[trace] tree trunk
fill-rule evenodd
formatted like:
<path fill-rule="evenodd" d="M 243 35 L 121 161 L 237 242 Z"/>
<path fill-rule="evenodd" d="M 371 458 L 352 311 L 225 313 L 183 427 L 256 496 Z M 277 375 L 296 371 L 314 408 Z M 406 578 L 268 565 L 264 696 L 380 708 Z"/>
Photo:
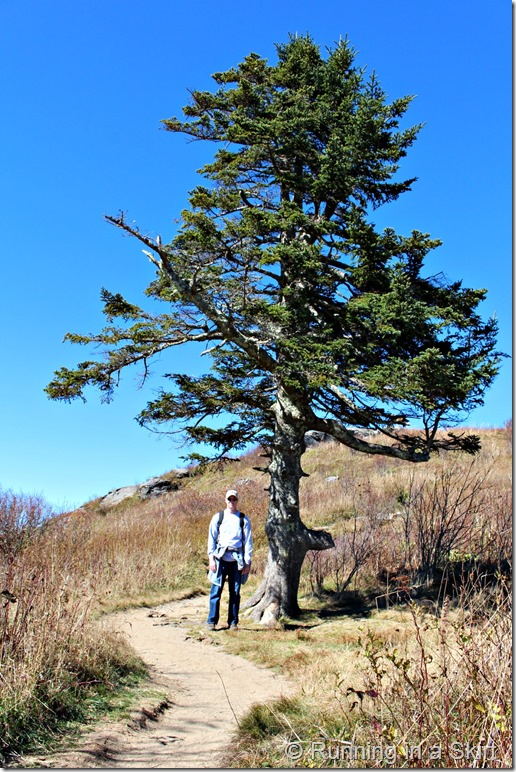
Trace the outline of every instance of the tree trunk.
<path fill-rule="evenodd" d="M 265 529 L 269 544 L 268 561 L 263 581 L 258 589 L 245 605 L 250 611 L 252 618 L 265 624 L 275 620 L 280 616 L 297 617 L 300 611 L 297 598 L 302 565 L 307 551 L 327 549 L 335 546 L 330 533 L 308 529 L 301 521 L 299 510 L 299 482 L 304 474 L 301 467 L 301 458 L 305 450 L 304 436 L 306 427 L 301 415 L 288 395 L 280 388 L 274 408 L 275 429 L 270 468 L 270 504 Z"/>

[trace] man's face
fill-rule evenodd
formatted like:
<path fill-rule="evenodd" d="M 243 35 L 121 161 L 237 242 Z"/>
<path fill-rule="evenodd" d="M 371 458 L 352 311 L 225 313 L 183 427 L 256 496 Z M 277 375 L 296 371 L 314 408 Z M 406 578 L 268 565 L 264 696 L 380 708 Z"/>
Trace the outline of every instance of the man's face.
<path fill-rule="evenodd" d="M 227 502 L 227 506 L 229 511 L 234 513 L 237 509 L 238 500 L 235 496 L 231 496 L 226 500 Z"/>

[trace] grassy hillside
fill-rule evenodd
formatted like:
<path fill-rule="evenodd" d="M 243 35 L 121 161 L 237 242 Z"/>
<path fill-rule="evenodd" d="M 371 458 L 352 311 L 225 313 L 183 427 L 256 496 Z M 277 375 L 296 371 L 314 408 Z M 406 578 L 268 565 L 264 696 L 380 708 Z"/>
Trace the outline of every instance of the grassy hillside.
<path fill-rule="evenodd" d="M 452 743 L 467 740 L 495 747 L 500 767 L 510 754 L 510 600 L 507 582 L 512 551 L 511 486 L 511 428 L 481 431 L 483 451 L 475 458 L 462 454 L 437 456 L 424 466 L 360 454 L 329 441 L 305 453 L 301 498 L 303 520 L 309 526 L 330 529 L 337 548 L 307 556 L 301 586 L 302 620 L 284 620 L 278 629 L 264 630 L 246 621 L 238 637 L 225 635 L 226 645 L 245 656 L 281 668 L 299 680 L 300 696 L 286 704 L 257 710 L 242 728 L 234 766 L 332 766 L 331 754 L 349 746 L 374 743 L 397 748 L 396 764 L 417 765 L 406 751 L 409 743 L 425 747 L 425 766 L 446 766 L 442 760 L 428 760 L 429 747 L 438 745 L 451 766 L 469 766 Z M 185 479 L 180 490 L 144 503 L 135 497 L 104 513 L 95 500 L 74 512 L 47 520 L 43 528 L 38 502 L 5 494 L 0 505 L 0 548 L 4 569 L 5 602 L 0 610 L 1 661 L 0 700 L 0 754 L 38 747 L 64 721 L 84 717 L 85 697 L 94 704 L 143 671 L 120 639 L 104 635 L 101 615 L 126 605 L 150 605 L 194 592 L 208 592 L 206 542 L 209 518 L 223 506 L 225 489 L 238 487 L 241 507 L 252 518 L 256 557 L 243 599 L 257 586 L 266 560 L 267 546 L 263 528 L 267 510 L 267 477 L 253 468 L 263 464 L 257 450 L 235 462 Z M 389 766 L 386 756 L 379 764 L 377 759 L 354 759 L 354 766 Z M 291 742 L 299 742 L 302 754 L 298 761 L 285 754 Z M 327 743 L 314 756 L 312 742 Z"/>

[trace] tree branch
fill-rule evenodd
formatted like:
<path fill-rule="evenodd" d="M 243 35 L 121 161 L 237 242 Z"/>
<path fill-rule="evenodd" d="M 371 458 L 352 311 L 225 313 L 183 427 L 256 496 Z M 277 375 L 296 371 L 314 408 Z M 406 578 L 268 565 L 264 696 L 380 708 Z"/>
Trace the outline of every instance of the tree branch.
<path fill-rule="evenodd" d="M 328 434 L 343 444 L 358 451 L 370 454 L 379 454 L 413 462 L 425 462 L 429 460 L 430 450 L 427 445 L 420 442 L 416 445 L 408 448 L 404 448 L 397 446 L 389 446 L 367 442 L 356 437 L 352 431 L 345 428 L 339 421 L 330 418 L 326 419 L 318 417 L 310 410 L 311 414 L 308 428 Z"/>
<path fill-rule="evenodd" d="M 179 275 L 170 262 L 171 255 L 167 251 L 166 247 L 159 247 L 149 238 L 140 233 L 138 229 L 126 224 L 123 211 L 118 218 L 105 215 L 105 219 L 117 227 L 131 234 L 159 255 L 160 261 L 155 263 L 177 290 L 183 299 L 197 307 L 209 320 L 216 325 L 221 334 L 232 342 L 259 363 L 262 368 L 269 372 L 274 372 L 276 368 L 276 362 L 267 352 L 247 337 L 222 313 L 208 300 L 206 296 L 196 291 L 192 284 L 188 282 Z"/>

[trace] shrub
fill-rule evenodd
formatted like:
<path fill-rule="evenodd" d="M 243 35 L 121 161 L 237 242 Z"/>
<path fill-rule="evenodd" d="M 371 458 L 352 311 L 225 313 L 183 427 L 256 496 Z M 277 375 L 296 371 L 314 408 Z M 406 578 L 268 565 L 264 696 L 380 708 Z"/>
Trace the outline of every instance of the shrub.
<path fill-rule="evenodd" d="M 478 766 L 503 767 L 512 765 L 512 606 L 508 588 L 501 584 L 493 594 L 477 588 L 466 598 L 462 598 L 457 611 L 452 613 L 447 600 L 440 619 L 432 622 L 413 605 L 412 612 L 414 636 L 403 649 L 399 646 L 386 646 L 384 641 L 370 632 L 363 641 L 363 652 L 369 665 L 365 680 L 366 688 L 375 699 L 361 706 L 360 731 L 364 742 L 392 741 L 399 750 L 397 762 L 400 766 L 410 766 L 406 748 L 416 749 L 425 766 L 445 767 L 472 766 L 475 760 Z"/>

